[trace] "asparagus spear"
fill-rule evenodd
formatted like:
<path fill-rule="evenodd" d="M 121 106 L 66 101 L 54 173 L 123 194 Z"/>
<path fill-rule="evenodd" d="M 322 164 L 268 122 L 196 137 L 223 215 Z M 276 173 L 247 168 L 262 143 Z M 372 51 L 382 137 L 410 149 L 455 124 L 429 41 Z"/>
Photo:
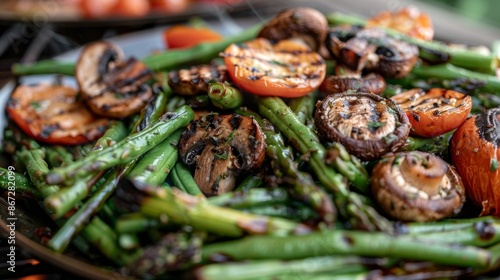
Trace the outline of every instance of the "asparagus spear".
<path fill-rule="evenodd" d="M 23 148 L 19 153 L 20 158 L 24 164 L 31 180 L 43 197 L 46 197 L 50 195 L 59 191 L 59 186 L 51 184 L 47 184 L 44 179 L 49 172 L 48 166 L 44 159 L 45 157 L 45 152 L 42 148 L 30 150 Z"/>
<path fill-rule="evenodd" d="M 194 179 L 189 169 L 183 163 L 179 161 L 175 165 L 171 175 L 171 180 L 174 186 L 182 190 L 187 194 L 197 196 L 204 197 L 203 193 L 202 193 Z"/>
<path fill-rule="evenodd" d="M 49 247 L 55 251 L 60 252 L 64 251 L 67 246 L 71 241 L 74 236 L 76 236 L 89 221 L 102 207 L 107 200 L 115 190 L 120 179 L 130 171 L 131 165 L 127 165 L 123 168 L 120 168 L 113 171 L 99 188 L 95 192 L 64 224 L 50 240 L 47 245 Z"/>
<path fill-rule="evenodd" d="M 247 110 L 238 110 L 237 112 L 243 115 L 248 115 L 253 117 L 260 125 L 266 137 L 266 155 L 272 159 L 272 165 L 275 165 L 273 169 L 283 173 L 288 178 L 290 178 L 290 182 L 293 187 L 292 195 L 310 205 L 320 214 L 326 225 L 331 226 L 334 222 L 336 218 L 336 210 L 329 196 L 321 189 L 316 185 L 310 175 L 299 171 L 293 159 L 293 153 L 290 147 L 285 146 L 283 137 L 279 132 L 275 132 L 274 127 L 269 121 L 261 119 L 260 116 Z M 302 123 L 301 125 L 305 127 Z"/>
<path fill-rule="evenodd" d="M 275 279 L 272 277 L 278 277 L 287 276 L 293 279 L 293 275 L 306 273 L 307 280 L 315 274 L 328 272 L 333 280 L 333 275 L 341 271 L 346 272 L 346 268 L 350 270 L 354 268 L 358 269 L 363 267 L 365 270 L 367 265 L 380 265 L 383 261 L 355 256 L 345 256 L 341 257 L 335 256 L 326 256 L 324 257 L 314 257 L 297 260 L 288 261 L 278 260 L 262 260 L 246 262 L 215 264 L 206 265 L 196 269 L 194 273 L 197 279 L 209 280 L 222 279 L 242 280 L 253 279 Z"/>
<path fill-rule="evenodd" d="M 190 234 L 183 232 L 176 233 L 169 233 L 164 236 L 155 244 L 140 250 L 141 254 L 138 258 L 128 264 L 127 267 L 132 275 L 139 276 L 143 278 L 149 278 L 161 275 L 170 270 L 177 270 L 188 267 L 193 264 L 199 262 L 201 258 L 201 248 L 203 241 L 200 234 L 196 233 Z"/>
<path fill-rule="evenodd" d="M 363 204 L 362 199 L 360 195 L 349 191 L 343 177 L 331 168 L 327 167 L 324 161 L 325 157 L 325 149 L 320 143 L 318 138 L 308 127 L 301 123 L 293 113 L 280 98 L 272 97 L 267 97 L 258 99 L 259 112 L 273 123 L 289 140 L 299 152 L 309 159 L 308 162 L 321 183 L 335 195 L 335 204 L 344 218 L 348 219 L 355 228 L 364 228 L 370 230 L 381 230 L 389 232 L 393 230 L 391 223 L 384 217 L 377 213 L 371 206 Z"/>
<path fill-rule="evenodd" d="M 235 261 L 253 259 L 278 259 L 287 260 L 312 257 L 340 255 L 356 255 L 370 257 L 379 257 L 398 258 L 421 261 L 428 261 L 438 264 L 469 267 L 486 267 L 491 259 L 491 253 L 487 250 L 469 246 L 462 246 L 445 243 L 446 238 L 438 242 L 431 242 L 425 239 L 411 238 L 404 236 L 392 236 L 382 233 L 342 230 L 333 230 L 322 232 L 316 232 L 303 235 L 297 235 L 284 237 L 272 236 L 254 236 L 232 241 L 211 244 L 203 247 L 202 257 L 204 261 L 215 259 L 220 255 Z"/>
<path fill-rule="evenodd" d="M 223 109 L 235 109 L 240 107 L 243 103 L 243 97 L 240 91 L 230 85 L 226 81 L 225 83 L 219 82 L 214 82 L 209 85 L 208 96 L 214 106 Z"/>
<path fill-rule="evenodd" d="M 162 53 L 149 56 L 142 60 L 149 68 L 155 72 L 163 70 L 169 70 L 182 65 L 197 63 L 208 63 L 228 46 L 233 43 L 240 43 L 255 38 L 262 26 L 263 25 L 259 24 L 245 30 L 245 31 L 217 42 L 213 42 L 201 43 L 193 47 L 186 49 L 172 50 L 168 50 Z M 51 60 L 45 60 L 30 65 L 14 64 L 11 71 L 17 76 L 28 75 L 51 74 L 74 75 L 75 64 Z"/>
<path fill-rule="evenodd" d="M 429 233 L 448 231 L 454 230 L 465 229 L 473 226 L 474 224 L 482 222 L 500 223 L 500 220 L 497 219 L 491 216 L 484 216 L 482 217 L 473 218 L 465 219 L 450 219 L 434 222 L 424 222 L 402 223 L 395 223 L 396 231 L 401 234 L 411 234 L 415 235 Z"/>
<path fill-rule="evenodd" d="M 289 196 L 287 191 L 281 188 L 273 188 L 269 189 L 261 188 L 257 188 L 255 189 L 251 189 L 246 192 L 236 191 L 223 194 L 216 196 L 210 197 L 208 200 L 211 204 L 223 207 L 227 207 L 235 209 L 239 209 L 244 208 L 261 206 L 268 205 L 273 205 L 285 203 L 289 200 Z"/>
<path fill-rule="evenodd" d="M 260 216 L 245 213 L 235 210 L 212 205 L 203 198 L 189 195 L 176 189 L 164 188 L 160 188 L 153 186 L 142 185 L 137 182 L 135 187 L 128 181 L 124 183 L 116 190 L 117 204 L 125 209 L 142 213 L 146 216 L 158 219 L 162 217 L 168 217 L 169 221 L 177 223 L 190 225 L 195 229 L 202 230 L 226 236 L 235 237 L 241 236 L 246 233 L 251 234 L 261 234 L 284 235 L 311 231 L 304 225 L 298 223 L 283 219 Z"/>
<path fill-rule="evenodd" d="M 101 178 L 105 171 L 101 172 L 93 173 L 88 174 L 82 178 L 76 178 L 71 185 L 61 189 L 61 190 L 47 197 L 44 201 L 46 207 L 52 212 L 53 218 L 59 218 L 73 208 L 89 194 L 89 191 L 96 182 Z M 96 154 L 104 149 L 112 146 L 127 136 L 127 131 L 123 122 L 114 122 L 103 135 L 96 142 L 93 148 L 88 155 Z M 70 163 L 67 161 L 66 165 Z"/>
<path fill-rule="evenodd" d="M 186 126 L 194 117 L 194 113 L 191 108 L 184 106 L 172 113 L 167 113 L 163 115 L 159 121 L 140 132 L 129 136 L 111 147 L 104 149 L 98 153 L 90 154 L 86 157 L 78 161 L 76 161 L 64 167 L 53 169 L 46 177 L 46 181 L 52 184 L 61 183 L 71 178 L 84 176 L 90 172 L 105 170 L 118 164 L 129 162 L 137 158 L 152 148 L 154 144 L 163 141 L 174 132 L 179 129 Z"/>
<path fill-rule="evenodd" d="M 320 218 L 317 212 L 308 207 L 304 205 L 297 206 L 281 205 L 266 205 L 264 206 L 256 206 L 248 208 L 244 208 L 240 209 L 241 211 L 258 215 L 282 218 L 300 222 L 307 222 L 308 225 L 312 221 L 317 222 Z"/>
<path fill-rule="evenodd" d="M 348 179 L 352 186 L 364 194 L 370 194 L 368 187 L 370 183 L 370 179 L 368 173 L 360 161 L 354 156 L 350 155 L 343 145 L 339 143 L 335 142 L 336 143 L 330 143 L 327 147 L 325 158 L 325 162 L 327 165 L 332 167 L 338 172 Z"/>
<path fill-rule="evenodd" d="M 314 124 L 314 117 L 313 117 L 318 94 L 318 91 L 314 91 L 307 95 L 300 97 L 291 99 L 289 103 L 290 108 L 301 122 L 312 128 Z"/>
<path fill-rule="evenodd" d="M 412 71 L 412 74 L 416 77 L 420 78 L 449 79 L 455 79 L 464 78 L 473 79 L 485 82 L 485 85 L 481 88 L 485 91 L 495 94 L 500 94 L 500 78 L 494 76 L 476 72 L 462 68 L 456 66 L 450 63 L 445 63 L 447 64 L 443 64 L 428 66 L 415 66 Z"/>
<path fill-rule="evenodd" d="M 411 37 L 392 29 L 386 28 L 385 31 L 391 36 L 393 36 L 398 39 L 415 45 L 419 47 L 419 53 L 420 57 L 430 61 L 439 62 L 446 62 L 441 58 L 445 57 L 449 63 L 461 67 L 473 69 L 481 69 L 489 73 L 494 72 L 495 69 L 499 67 L 500 61 L 495 55 L 485 55 L 472 51 L 455 48 L 448 46 L 443 43 L 434 41 L 427 41 Z M 334 25 L 347 24 L 364 26 L 367 23 L 362 19 L 339 13 L 333 13 L 327 16 L 328 23 Z"/>
<path fill-rule="evenodd" d="M 258 173 L 247 175 L 249 176 L 245 177 L 237 187 L 235 187 L 234 191 L 240 191 L 245 192 L 255 188 L 257 188 L 263 185 L 264 184 L 263 179 L 263 172 L 256 172 Z"/>
<path fill-rule="evenodd" d="M 13 191 L 23 194 L 21 195 L 32 196 L 38 198 L 42 198 L 42 194 L 38 190 L 31 182 L 31 181 L 21 174 L 18 173 L 13 170 L 7 169 L 0 167 L 0 189 L 8 191 Z"/>
<path fill-rule="evenodd" d="M 455 130 L 443 134 L 435 137 L 428 138 L 418 137 L 408 137 L 408 138 L 402 150 L 409 151 L 418 150 L 442 155 L 442 154 L 446 153 L 449 145 L 449 141 Z"/>
<path fill-rule="evenodd" d="M 139 213 L 127 213 L 122 215 L 116 220 L 115 227 L 116 232 L 121 234 L 138 232 L 146 230 L 150 228 L 156 228 L 164 224 L 160 220 L 152 218 L 147 217 Z"/>
<path fill-rule="evenodd" d="M 153 185 L 158 185 L 164 182 L 178 160 L 178 154 L 177 145 L 181 137 L 182 129 L 176 131 L 166 139 L 161 142 L 146 153 L 144 155 L 137 163 L 132 171 L 130 172 L 129 177 L 134 180 Z"/>
<path fill-rule="evenodd" d="M 45 147 L 46 152 L 47 156 L 47 162 L 50 166 L 55 167 L 61 166 L 69 163 L 73 161 L 73 155 L 67 151 L 65 147 L 59 145 L 55 145 L 53 146 L 49 146 Z"/>

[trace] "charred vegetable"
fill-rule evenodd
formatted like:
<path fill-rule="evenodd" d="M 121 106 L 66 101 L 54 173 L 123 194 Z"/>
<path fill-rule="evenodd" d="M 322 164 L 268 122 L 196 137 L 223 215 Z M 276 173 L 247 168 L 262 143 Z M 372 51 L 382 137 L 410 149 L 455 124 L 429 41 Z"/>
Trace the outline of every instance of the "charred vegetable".
<path fill-rule="evenodd" d="M 475 115 L 468 119 L 457 129 L 452 138 L 450 144 L 450 152 L 452 161 L 463 179 L 467 194 L 474 204 L 482 209 L 481 215 L 489 215 L 500 216 L 500 170 L 499 166 L 500 152 L 500 109 L 491 109 L 479 115 Z"/>
<path fill-rule="evenodd" d="M 228 80 L 227 70 L 224 65 L 215 66 L 211 65 L 201 65 L 197 66 L 194 66 L 188 69 L 172 70 L 168 76 L 168 83 L 174 93 L 181 95 L 190 96 L 205 93 L 207 93 L 210 82 L 224 82 Z"/>
<path fill-rule="evenodd" d="M 187 129 L 183 132 L 179 146 L 179 151 L 181 156 L 181 160 L 187 165 L 194 168 L 194 179 L 204 194 L 208 196 L 212 196 L 233 190 L 236 182 L 237 176 L 243 171 L 252 169 L 259 166 L 263 161 L 265 154 L 265 142 L 263 133 L 257 122 L 251 118 L 235 114 L 229 115 L 208 114 L 191 123 Z"/>
<path fill-rule="evenodd" d="M 394 218 L 404 221 L 431 221 L 453 216 L 459 213 L 465 201 L 465 190 L 461 179 L 455 169 L 435 155 L 418 151 L 395 153 L 387 156 L 377 163 L 372 172 L 371 186 L 375 197 L 384 211 Z"/>
<path fill-rule="evenodd" d="M 346 67 L 336 66 L 336 75 L 331 75 L 327 76 L 321 85 L 320 88 L 322 91 L 328 94 L 337 93 L 342 93 L 349 90 L 372 93 L 375 94 L 380 95 L 384 92 L 386 85 L 385 79 L 378 74 L 372 73 L 362 76 L 360 72 L 353 71 Z"/>
<path fill-rule="evenodd" d="M 326 46 L 331 55 L 341 63 L 354 70 L 360 71 L 364 69 L 370 71 L 376 72 L 387 78 L 401 78 L 406 76 L 410 73 L 418 58 L 418 48 L 408 43 L 389 37 L 380 29 L 372 28 L 366 29 L 362 29 L 358 27 L 344 26 L 332 28 L 326 39 Z"/>
<path fill-rule="evenodd" d="M 260 38 L 240 45 L 232 44 L 222 54 L 230 76 L 233 82 L 241 88 L 256 95 L 290 97 L 297 97 L 305 95 L 319 87 L 326 74 L 326 63 L 319 54 L 310 50 L 309 47 L 291 40 L 282 40 L 273 45 L 271 41 L 263 38 Z"/>
<path fill-rule="evenodd" d="M 123 51 L 115 45 L 104 41 L 100 41 L 88 45 L 83 49 L 75 69 L 75 76 L 81 91 L 83 97 L 93 112 L 99 115 L 116 118 L 123 118 L 139 112 L 153 95 L 153 90 L 149 84 L 153 79 L 153 72 L 148 69 L 146 65 L 132 57 L 125 61 Z"/>
<path fill-rule="evenodd" d="M 320 12 L 315 9 L 304 7 L 286 9 L 279 13 L 264 26 L 257 36 L 260 38 L 265 38 L 271 41 L 276 41 L 288 39 L 296 39 L 303 40 L 312 50 L 317 51 L 323 46 L 326 36 L 328 28 L 326 17 Z"/>
<path fill-rule="evenodd" d="M 416 6 L 408 6 L 393 12 L 386 10 L 380 12 L 366 22 L 366 27 L 384 27 L 394 29 L 411 37 L 418 38 L 424 40 L 432 40 L 434 35 L 434 30 L 431 19 L 427 13 L 421 12 Z"/>
<path fill-rule="evenodd" d="M 410 126 L 408 119 L 404 113 L 392 100 L 384 98 L 374 94 L 357 92 L 353 93 L 347 92 L 346 93 L 330 95 L 317 104 L 315 116 L 315 124 L 319 132 L 327 141 L 338 142 L 345 146 L 348 151 L 362 160 L 373 160 L 378 158 L 388 152 L 394 152 L 400 149 L 404 145 L 410 130 Z"/>
<path fill-rule="evenodd" d="M 24 85 L 18 86 L 9 99 L 6 109 L 9 116 L 24 133 L 38 141 L 53 144 L 74 145 L 87 143 L 97 139 L 105 132 L 109 124 L 107 119 L 94 116 L 90 110 L 77 97 L 78 93 L 75 89 L 66 86 L 43 84 L 36 85 Z"/>
<path fill-rule="evenodd" d="M 407 116 L 412 126 L 410 134 L 423 137 L 434 137 L 446 133 L 455 129 L 463 123 L 468 116 L 472 108 L 472 101 L 471 97 L 452 90 L 433 88 L 426 92 L 420 89 L 413 89 L 394 96 L 391 99 L 395 101 L 401 108 L 405 110 Z"/>

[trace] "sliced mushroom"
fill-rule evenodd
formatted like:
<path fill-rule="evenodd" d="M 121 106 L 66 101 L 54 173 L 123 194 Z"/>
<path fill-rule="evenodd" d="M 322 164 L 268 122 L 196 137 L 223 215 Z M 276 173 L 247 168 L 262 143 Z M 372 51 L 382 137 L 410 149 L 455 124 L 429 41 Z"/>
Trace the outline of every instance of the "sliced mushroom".
<path fill-rule="evenodd" d="M 228 115 L 208 114 L 197 120 L 193 121 L 183 133 L 181 139 L 179 146 L 179 151 L 181 156 L 181 160 L 187 165 L 194 168 L 194 178 L 203 193 L 208 196 L 220 194 L 233 190 L 235 185 L 237 176 L 243 171 L 250 170 L 259 166 L 263 161 L 265 154 L 265 142 L 263 133 L 256 121 L 249 117 L 241 116 L 236 114 Z"/>
<path fill-rule="evenodd" d="M 385 79 L 381 76 L 377 74 L 373 73 L 363 76 L 359 73 L 349 71 L 346 67 L 342 67 L 336 66 L 336 75 L 331 75 L 327 76 L 320 87 L 321 90 L 327 94 L 340 93 L 350 90 L 373 93 L 374 94 L 381 95 L 385 89 L 386 85 Z"/>
<path fill-rule="evenodd" d="M 314 51 L 318 51 L 323 46 L 326 36 L 328 28 L 328 24 L 325 16 L 320 12 L 314 9 L 305 7 L 285 9 L 279 13 L 265 25 L 259 33 L 257 37 L 264 38 L 273 41 L 295 38 L 302 40 Z"/>
<path fill-rule="evenodd" d="M 198 94 L 207 93 L 209 84 L 211 81 L 218 82 L 224 82 L 228 80 L 227 70 L 225 65 L 200 65 L 198 66 L 194 66 L 189 69 L 174 70 L 170 72 L 169 71 L 168 80 L 169 85 L 174 93 L 181 95 L 189 96 Z"/>
<path fill-rule="evenodd" d="M 417 221 L 421 222 L 437 220 L 456 215 L 460 212 L 465 201 L 465 190 L 461 179 L 455 169 L 440 158 L 432 154 L 418 151 L 411 151 L 388 155 L 376 164 L 372 172 L 371 186 L 374 196 L 383 210 L 393 218 L 404 221 Z"/>
<path fill-rule="evenodd" d="M 124 55 L 122 50 L 115 45 L 108 42 L 100 41 L 88 45 L 84 48 L 78 61 L 75 72 L 75 76 L 81 91 L 83 97 L 93 112 L 99 115 L 116 118 L 123 118 L 139 112 L 153 95 L 153 91 L 148 83 L 153 80 L 153 73 L 141 62 L 132 57 L 124 62 Z"/>
<path fill-rule="evenodd" d="M 393 101 L 371 93 L 353 92 L 345 92 L 343 93 L 330 95 L 316 104 L 315 120 L 315 124 L 321 136 L 327 141 L 338 142 L 345 146 L 350 153 L 362 160 L 374 160 L 388 152 L 394 152 L 400 149 L 404 144 L 409 134 L 410 128 L 409 120 L 404 112 Z"/>
<path fill-rule="evenodd" d="M 383 30 L 375 28 L 361 29 L 358 27 L 353 27 L 341 26 L 333 29 L 328 33 L 325 44 L 331 55 L 341 63 L 356 71 L 366 70 L 379 73 L 383 76 L 389 78 L 401 78 L 407 76 L 410 72 L 418 59 L 418 47 L 414 45 L 396 39 L 388 36 Z"/>
<path fill-rule="evenodd" d="M 337 62 L 342 64 L 354 71 L 359 72 L 364 68 L 367 62 L 368 54 L 375 52 L 375 46 L 369 44 L 368 40 L 364 38 L 359 38 L 356 34 L 362 30 L 359 26 L 340 26 L 331 29 L 328 34 L 325 42 L 325 46 L 332 56 L 333 58 L 337 59 Z"/>

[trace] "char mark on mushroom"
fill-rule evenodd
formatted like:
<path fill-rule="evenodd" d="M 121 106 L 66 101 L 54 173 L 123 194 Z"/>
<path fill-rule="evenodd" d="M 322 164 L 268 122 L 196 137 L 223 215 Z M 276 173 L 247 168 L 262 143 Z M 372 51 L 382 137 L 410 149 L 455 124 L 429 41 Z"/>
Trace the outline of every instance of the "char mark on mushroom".
<path fill-rule="evenodd" d="M 249 117 L 234 114 L 226 115 L 220 115 L 211 113 L 193 121 L 183 133 L 179 146 L 180 157 L 183 162 L 194 169 L 194 179 L 204 194 L 208 196 L 212 196 L 233 190 L 238 175 L 243 172 L 260 166 L 265 156 L 265 142 L 262 130 L 256 121 Z"/>
<path fill-rule="evenodd" d="M 190 96 L 205 93 L 208 91 L 209 82 L 223 82 L 228 81 L 228 76 L 226 67 L 223 65 L 216 66 L 212 65 L 200 65 L 198 66 L 194 66 L 189 69 L 172 70 L 168 75 L 168 83 L 174 93 L 181 95 Z"/>
<path fill-rule="evenodd" d="M 123 51 L 115 45 L 108 42 L 100 41 L 87 45 L 82 51 L 75 70 L 75 75 L 83 97 L 93 112 L 99 115 L 115 118 L 123 118 L 134 114 L 140 111 L 146 105 L 153 95 L 153 91 L 150 84 L 154 83 L 153 72 L 149 69 L 141 62 L 134 58 L 131 58 L 125 61 Z"/>
<path fill-rule="evenodd" d="M 317 103 L 315 115 L 315 124 L 320 134 L 325 141 L 338 142 L 345 146 L 350 153 L 362 160 L 373 160 L 378 158 L 388 152 L 395 152 L 404 145 L 409 134 L 410 126 L 409 121 L 406 115 L 393 101 L 371 93 L 353 92 L 347 92 L 343 93 L 330 95 L 323 100 Z"/>

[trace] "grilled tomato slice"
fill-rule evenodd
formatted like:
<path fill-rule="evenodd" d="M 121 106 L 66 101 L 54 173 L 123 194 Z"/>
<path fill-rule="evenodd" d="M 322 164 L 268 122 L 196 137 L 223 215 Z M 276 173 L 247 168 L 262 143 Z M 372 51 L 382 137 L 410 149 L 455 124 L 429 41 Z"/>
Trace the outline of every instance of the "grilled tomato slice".
<path fill-rule="evenodd" d="M 240 44 L 232 44 L 223 53 L 225 63 L 229 74 L 233 82 L 243 89 L 254 94 L 264 96 L 275 96 L 292 98 L 306 95 L 319 87 L 325 77 L 326 71 L 326 63 L 319 54 L 313 51 L 305 45 L 292 40 L 282 40 L 273 45 L 269 40 L 262 38 Z"/>
<path fill-rule="evenodd" d="M 78 93 L 74 88 L 60 85 L 39 84 L 37 85 L 22 85 L 16 88 L 10 98 L 6 108 L 8 115 L 24 133 L 38 141 L 51 144 L 72 145 L 76 145 L 86 143 L 94 140 L 100 137 L 105 131 L 109 124 L 109 120 L 105 118 L 101 118 L 93 115 L 86 105 L 77 98 Z"/>
<path fill-rule="evenodd" d="M 438 88 L 433 88 L 426 92 L 420 89 L 413 89 L 391 97 L 399 106 L 405 110 L 412 127 L 410 134 L 423 137 L 434 137 L 445 133 L 455 129 L 461 125 L 467 118 L 472 108 L 472 101 L 471 97 L 455 91 Z"/>

